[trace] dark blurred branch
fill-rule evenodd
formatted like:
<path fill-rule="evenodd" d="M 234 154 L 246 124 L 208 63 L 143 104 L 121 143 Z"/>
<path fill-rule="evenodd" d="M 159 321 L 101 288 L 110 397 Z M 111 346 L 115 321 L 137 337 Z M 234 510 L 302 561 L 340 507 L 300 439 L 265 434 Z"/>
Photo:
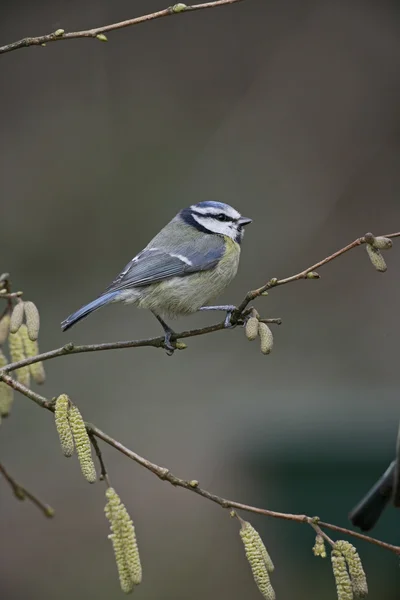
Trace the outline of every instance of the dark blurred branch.
<path fill-rule="evenodd" d="M 15 481 L 12 477 L 6 470 L 0 462 L 0 473 L 10 485 L 16 497 L 21 500 L 25 500 L 27 498 L 34 504 L 43 512 L 46 517 L 50 518 L 54 516 L 54 512 L 53 508 L 48 505 L 43 503 L 35 496 Z"/>
<path fill-rule="evenodd" d="M 101 430 L 91 423 L 85 423 L 88 433 L 93 441 L 94 437 L 100 439 L 151 472 L 163 481 L 167 481 L 175 487 L 180 487 L 195 493 L 217 504 L 226 509 L 233 509 L 260 514 L 268 517 L 297 522 L 329 529 L 364 541 L 378 546 L 400 555 L 400 546 L 393 545 L 360 533 L 332 524 L 321 521 L 318 517 L 312 517 L 302 514 L 294 514 L 278 512 L 260 508 L 223 498 L 200 487 L 197 480 L 185 480 L 174 475 L 168 468 L 162 467 L 137 454 Z M 49 400 L 26 387 L 7 375 L 2 375 L 3 381 L 42 407 L 54 412 L 54 402 Z M 94 446 L 102 467 L 102 474 L 106 475 L 106 471 L 97 442 Z"/>
<path fill-rule="evenodd" d="M 84 345 L 76 345 L 69 343 L 62 347 L 9 364 L 0 369 L 0 382 L 4 375 L 24 366 L 70 354 L 128 348 L 147 347 L 164 348 L 164 337 L 158 337 L 147 339 Z M 367 242 L 364 236 L 358 238 L 348 245 L 302 271 L 289 277 L 281 279 L 273 278 L 259 288 L 248 292 L 236 311 L 232 314 L 231 323 L 237 325 L 243 323 L 243 314 L 249 303 L 261 295 L 269 289 L 303 279 L 307 279 L 310 273 L 319 276 L 314 272 L 319 268 L 357 247 Z M 184 331 L 171 336 L 171 341 L 203 335 L 226 329 L 223 322 L 202 328 Z M 264 322 L 280 324 L 281 319 L 260 319 Z M 400 237 L 400 232 L 395 232 L 382 237 L 391 238 Z"/>
<path fill-rule="evenodd" d="M 175 4 L 165 9 L 120 22 L 100 27 L 74 32 L 65 32 L 61 28 L 49 34 L 35 37 L 28 37 L 12 43 L 0 47 L 0 54 L 26 47 L 33 46 L 46 45 L 47 43 L 64 40 L 80 38 L 95 38 L 100 35 L 100 40 L 108 41 L 104 34 L 107 32 L 116 30 L 164 17 L 181 14 L 204 9 L 213 8 L 225 5 L 237 3 L 243 0 L 217 0 L 209 2 L 187 6 L 182 3 Z"/>

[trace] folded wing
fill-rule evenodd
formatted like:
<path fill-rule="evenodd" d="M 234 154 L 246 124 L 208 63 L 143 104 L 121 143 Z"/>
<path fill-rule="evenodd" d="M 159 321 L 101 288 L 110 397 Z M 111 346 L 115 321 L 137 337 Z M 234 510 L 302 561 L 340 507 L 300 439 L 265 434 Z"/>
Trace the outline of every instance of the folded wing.
<path fill-rule="evenodd" d="M 178 252 L 170 252 L 154 248 L 148 248 L 144 250 L 133 259 L 118 276 L 107 289 L 106 292 L 122 291 L 126 289 L 150 285 L 172 277 L 180 277 L 188 274 L 211 269 L 217 265 L 224 252 L 224 243 L 205 252 L 194 251 L 186 247 L 180 247 Z"/>

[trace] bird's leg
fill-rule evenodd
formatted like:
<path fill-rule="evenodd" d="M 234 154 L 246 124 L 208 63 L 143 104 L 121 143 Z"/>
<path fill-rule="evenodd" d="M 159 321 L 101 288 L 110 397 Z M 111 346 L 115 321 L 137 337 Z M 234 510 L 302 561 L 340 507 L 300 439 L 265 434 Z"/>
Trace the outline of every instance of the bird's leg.
<path fill-rule="evenodd" d="M 164 331 L 164 344 L 167 354 L 170 356 L 174 353 L 175 349 L 176 349 L 174 345 L 171 341 L 171 336 L 175 334 L 175 333 L 165 322 L 159 315 L 154 312 L 153 313 L 154 315 L 157 319 L 161 325 Z"/>
<path fill-rule="evenodd" d="M 231 316 L 234 311 L 237 310 L 236 306 L 232 305 L 218 305 L 216 306 L 204 306 L 199 308 L 199 311 L 223 311 L 227 313 L 225 318 L 224 325 L 227 329 L 228 328 L 233 326 L 231 322 Z"/>

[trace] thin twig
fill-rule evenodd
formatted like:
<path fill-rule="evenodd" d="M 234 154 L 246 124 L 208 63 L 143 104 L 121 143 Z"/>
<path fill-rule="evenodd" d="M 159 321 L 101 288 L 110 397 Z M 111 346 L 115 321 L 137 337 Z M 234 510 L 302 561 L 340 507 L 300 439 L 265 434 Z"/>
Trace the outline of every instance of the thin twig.
<path fill-rule="evenodd" d="M 54 509 L 50 506 L 46 504 L 41 501 L 24 487 L 17 483 L 13 478 L 6 470 L 4 466 L 0 462 L 0 472 L 8 483 L 9 483 L 16 497 L 21 500 L 25 500 L 26 497 L 41 510 L 46 517 L 50 518 L 54 516 Z"/>
<path fill-rule="evenodd" d="M 110 487 L 110 483 L 107 471 L 105 465 L 103 457 L 96 438 L 93 432 L 89 430 L 89 437 L 98 459 L 100 464 L 101 472 L 100 476 L 100 480 L 105 480 L 108 486 L 109 487 Z"/>
<path fill-rule="evenodd" d="M 104 34 L 107 32 L 132 26 L 164 17 L 187 13 L 194 11 L 222 6 L 237 3 L 243 0 L 217 0 L 215 1 L 187 6 L 178 10 L 177 5 L 171 6 L 165 9 L 123 21 L 95 28 L 73 32 L 65 32 L 61 29 L 45 35 L 34 37 L 27 37 L 18 41 L 0 47 L 0 54 L 31 46 L 41 46 L 51 42 L 80 38 L 95 38 L 100 34 Z"/>
<path fill-rule="evenodd" d="M 345 534 L 378 546 L 400 555 L 400 547 L 342 527 L 321 521 L 317 517 L 313 517 L 302 514 L 294 514 L 278 512 L 241 503 L 221 497 L 200 487 L 196 479 L 186 480 L 176 476 L 167 468 L 158 465 L 141 456 L 104 432 L 91 423 L 85 423 L 89 436 L 98 438 L 151 472 L 160 479 L 168 482 L 174 486 L 188 490 L 227 509 L 233 508 L 239 510 L 263 515 L 269 517 L 311 525 L 315 524 L 321 527 Z M 7 375 L 3 375 L 3 380 L 9 385 L 42 407 L 54 413 L 54 402 L 29 389 Z"/>
<path fill-rule="evenodd" d="M 319 520 L 314 519 L 308 522 L 318 535 L 319 535 L 333 547 L 334 547 L 335 543 L 321 528 L 318 524 Z"/>
<path fill-rule="evenodd" d="M 130 348 L 145 347 L 164 348 L 165 341 L 163 336 L 146 339 L 83 345 L 76 345 L 69 343 L 59 348 L 6 365 L 0 369 L 0 381 L 2 376 L 24 366 L 70 354 Z M 240 324 L 243 314 L 249 303 L 266 291 L 275 287 L 303 279 L 307 279 L 307 274 L 312 272 L 366 242 L 365 236 L 356 239 L 351 243 L 320 261 L 300 272 L 289 277 L 281 279 L 273 278 L 256 290 L 249 291 L 237 309 L 232 315 L 231 321 L 234 326 Z M 224 321 L 216 324 L 202 328 L 194 329 L 176 333 L 171 336 L 172 341 L 208 334 L 226 329 Z M 282 319 L 268 319 L 263 322 L 280 324 Z M 400 231 L 383 236 L 390 238 L 400 237 Z"/>
<path fill-rule="evenodd" d="M 306 279 L 308 274 L 315 271 L 321 267 L 346 253 L 351 250 L 363 244 L 367 243 L 364 235 L 363 237 L 358 238 L 351 243 L 341 249 L 330 255 L 304 270 L 296 274 L 286 278 L 281 279 L 273 278 L 269 280 L 266 284 L 255 290 L 249 292 L 237 309 L 236 315 L 233 315 L 233 318 L 240 315 L 250 302 L 272 288 L 302 279 Z M 400 237 L 400 232 L 393 233 L 387 234 L 381 237 L 393 238 Z"/>
<path fill-rule="evenodd" d="M 277 512 L 248 505 L 226 499 L 199 487 L 197 480 L 184 480 L 172 474 L 169 469 L 158 465 L 141 456 L 90 423 L 85 424 L 100 462 L 102 475 L 106 478 L 107 474 L 101 452 L 95 438 L 100 439 L 154 474 L 162 480 L 167 481 L 174 486 L 183 488 L 193 492 L 225 508 L 233 508 L 274 518 L 309 524 L 315 529 L 322 527 L 371 543 L 400 555 L 400 547 L 336 525 L 321 521 L 316 517 L 312 517 L 302 514 L 294 514 Z M 151 346 L 156 347 L 163 347 L 163 337 L 144 340 L 77 346 L 69 344 L 58 349 L 21 361 L 9 364 L 0 370 L 0 379 L 42 407 L 54 412 L 54 401 L 49 400 L 28 388 L 6 374 L 22 366 L 68 354 L 133 347 Z M 330 262 L 352 249 L 366 242 L 365 236 L 355 240 L 355 241 L 301 272 L 284 279 L 271 279 L 263 286 L 248 293 L 233 315 L 233 324 L 239 324 L 249 303 L 270 288 L 307 278 L 307 274 Z M 186 331 L 174 335 L 173 340 L 210 333 L 224 329 L 224 324 L 220 323 L 205 328 Z M 385 235 L 389 238 L 400 237 L 400 232 Z M 274 318 L 274 322 L 280 321 Z"/>

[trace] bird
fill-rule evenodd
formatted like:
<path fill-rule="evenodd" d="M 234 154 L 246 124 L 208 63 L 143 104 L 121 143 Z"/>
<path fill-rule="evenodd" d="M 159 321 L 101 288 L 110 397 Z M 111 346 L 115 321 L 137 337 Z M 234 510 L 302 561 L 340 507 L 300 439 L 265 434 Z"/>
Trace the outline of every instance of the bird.
<path fill-rule="evenodd" d="M 353 525 L 359 528 L 363 531 L 369 531 L 375 526 L 387 505 L 392 501 L 395 506 L 400 507 L 400 492 L 398 478 L 396 474 L 397 469 L 396 465 L 397 461 L 393 460 L 383 474 L 362 499 L 352 510 L 349 514 L 349 518 Z"/>
<path fill-rule="evenodd" d="M 235 307 L 230 305 L 216 306 L 204 306 L 220 294 L 237 274 L 242 242 L 245 226 L 251 223 L 252 219 L 244 217 L 230 205 L 215 201 L 202 201 L 181 210 L 125 267 L 100 296 L 67 317 L 61 324 L 63 332 L 96 310 L 111 303 L 118 302 L 130 303 L 138 307 L 150 310 L 164 329 L 164 347 L 168 354 L 172 354 L 176 346 L 170 340 L 175 333 L 163 319 L 168 317 L 173 318 L 203 310 L 219 310 L 226 311 L 225 326 L 230 326 L 230 317 Z"/>

